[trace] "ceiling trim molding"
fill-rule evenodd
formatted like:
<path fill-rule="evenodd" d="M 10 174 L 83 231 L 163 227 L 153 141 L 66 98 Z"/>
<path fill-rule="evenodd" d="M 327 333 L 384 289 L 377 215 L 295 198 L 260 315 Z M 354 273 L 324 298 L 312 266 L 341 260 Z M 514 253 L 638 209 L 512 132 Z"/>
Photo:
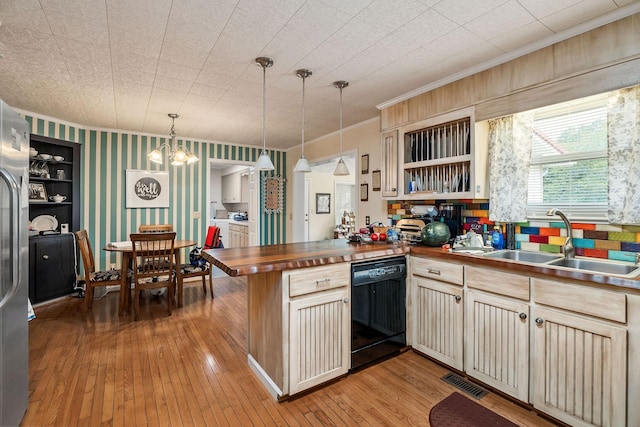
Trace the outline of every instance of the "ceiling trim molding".
<path fill-rule="evenodd" d="M 381 110 L 446 85 L 478 73 L 557 43 L 635 14 L 640 12 L 640 1 L 615 10 L 590 21 L 586 22 L 564 31 L 552 35 L 513 51 L 500 56 L 492 60 L 487 61 L 411 91 L 387 101 L 376 105 L 377 110 Z"/>

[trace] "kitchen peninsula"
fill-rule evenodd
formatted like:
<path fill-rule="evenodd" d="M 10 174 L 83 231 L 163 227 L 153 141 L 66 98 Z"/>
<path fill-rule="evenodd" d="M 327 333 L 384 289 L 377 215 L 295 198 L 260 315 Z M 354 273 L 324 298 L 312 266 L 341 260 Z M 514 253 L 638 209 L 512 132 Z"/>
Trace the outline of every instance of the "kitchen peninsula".
<path fill-rule="evenodd" d="M 251 367 L 275 399 L 281 399 L 347 373 L 350 362 L 350 338 L 349 333 L 350 301 L 350 263 L 354 262 L 403 255 L 409 253 L 409 246 L 379 243 L 370 245 L 350 244 L 342 239 L 312 242 L 225 249 L 214 249 L 203 251 L 203 257 L 231 276 L 247 276 L 248 286 L 248 360 Z M 304 315 L 304 322 L 297 321 Z"/>

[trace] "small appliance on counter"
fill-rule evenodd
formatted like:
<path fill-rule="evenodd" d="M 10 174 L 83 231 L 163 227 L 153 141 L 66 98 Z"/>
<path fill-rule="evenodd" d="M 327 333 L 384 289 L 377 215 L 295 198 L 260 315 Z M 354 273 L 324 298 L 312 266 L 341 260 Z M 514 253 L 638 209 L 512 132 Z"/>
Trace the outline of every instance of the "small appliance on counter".
<path fill-rule="evenodd" d="M 235 212 L 232 218 L 230 216 L 230 219 L 233 219 L 235 221 L 244 221 L 248 220 L 248 216 L 246 212 L 243 213 L 239 212 Z"/>
<path fill-rule="evenodd" d="M 438 216 L 435 217 L 434 221 L 438 221 L 443 222 L 449 227 L 451 236 L 453 239 L 454 237 L 462 234 L 462 206 L 450 203 L 444 203 L 440 205 L 440 210 Z"/>
<path fill-rule="evenodd" d="M 421 232 L 425 225 L 425 221 L 421 219 L 402 219 L 397 221 L 396 225 L 396 229 L 398 233 L 399 240 L 411 243 L 419 243 L 422 241 Z"/>

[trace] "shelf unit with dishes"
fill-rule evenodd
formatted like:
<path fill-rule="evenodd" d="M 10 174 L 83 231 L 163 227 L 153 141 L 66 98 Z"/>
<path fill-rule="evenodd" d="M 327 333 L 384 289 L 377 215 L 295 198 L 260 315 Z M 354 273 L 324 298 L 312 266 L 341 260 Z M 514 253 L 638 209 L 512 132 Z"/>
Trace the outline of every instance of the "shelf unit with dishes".
<path fill-rule="evenodd" d="M 398 155 L 399 169 L 397 198 L 414 200 L 457 199 L 483 199 L 488 197 L 488 177 L 487 173 L 488 153 L 488 124 L 484 122 L 475 123 L 473 108 L 453 112 L 407 125 L 399 129 L 398 143 Z"/>
<path fill-rule="evenodd" d="M 80 173 L 80 144 L 37 135 L 30 134 L 30 146 L 33 150 L 30 155 L 29 174 L 29 220 L 33 221 L 39 217 L 44 219 L 41 224 L 49 224 L 48 217 L 56 218 L 53 224 L 57 223 L 55 230 L 34 230 L 37 231 L 60 231 L 61 224 L 67 224 L 71 232 L 79 230 L 80 222 L 80 187 L 79 183 Z M 56 196 L 60 196 L 60 200 L 53 200 Z"/>

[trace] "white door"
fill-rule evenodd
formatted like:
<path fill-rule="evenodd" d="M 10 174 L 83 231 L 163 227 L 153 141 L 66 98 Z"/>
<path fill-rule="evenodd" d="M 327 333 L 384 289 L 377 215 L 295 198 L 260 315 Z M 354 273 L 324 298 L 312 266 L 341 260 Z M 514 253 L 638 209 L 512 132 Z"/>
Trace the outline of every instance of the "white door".
<path fill-rule="evenodd" d="M 258 187 L 259 181 L 259 173 L 252 166 L 249 171 L 249 193 L 248 210 L 249 208 L 248 217 L 248 242 L 249 246 L 257 246 L 261 244 L 258 238 L 260 234 L 259 225 L 260 224 L 259 217 L 259 208 L 260 204 Z"/>
<path fill-rule="evenodd" d="M 304 242 L 309 242 L 309 225 L 310 215 L 309 209 L 310 202 L 309 204 L 310 186 L 310 180 L 305 178 L 304 189 Z"/>

